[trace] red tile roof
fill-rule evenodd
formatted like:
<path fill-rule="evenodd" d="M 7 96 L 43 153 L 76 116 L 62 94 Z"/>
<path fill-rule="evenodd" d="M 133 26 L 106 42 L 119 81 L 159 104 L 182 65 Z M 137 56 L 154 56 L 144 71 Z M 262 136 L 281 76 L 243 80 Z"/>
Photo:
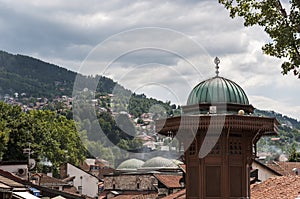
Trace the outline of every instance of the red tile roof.
<path fill-rule="evenodd" d="M 186 197 L 186 189 L 184 189 L 179 191 L 175 193 L 174 193 L 162 198 L 163 199 L 185 199 Z"/>
<path fill-rule="evenodd" d="M 0 181 L 1 183 L 6 185 L 10 187 L 17 188 L 26 188 L 26 186 L 20 183 L 10 179 L 6 177 L 0 175 Z"/>
<path fill-rule="evenodd" d="M 35 173 L 37 174 L 33 174 L 32 176 L 36 176 L 35 175 L 40 177 L 40 185 L 43 186 L 68 186 L 68 183 L 67 183 L 62 180 L 52 177 L 45 175 L 47 174 Z"/>
<path fill-rule="evenodd" d="M 181 188 L 181 186 L 179 182 L 180 182 L 180 179 L 184 178 L 180 175 L 168 175 L 158 174 L 154 174 L 155 177 L 163 184 L 168 188 Z"/>
<path fill-rule="evenodd" d="M 269 179 L 259 184 L 252 185 L 251 188 L 251 199 L 294 199 L 299 195 L 300 187 L 300 176 L 294 176 L 288 175 L 290 176 L 282 176 L 269 178 Z"/>
<path fill-rule="evenodd" d="M 140 192 L 128 191 L 130 192 L 126 192 L 112 198 L 115 199 L 148 199 L 157 198 L 157 193 Z"/>
<path fill-rule="evenodd" d="M 251 188 L 251 199 L 294 199 L 299 195 L 300 189 L 300 176 L 281 176 L 277 177 L 273 177 L 259 184 L 252 185 Z M 163 199 L 182 199 L 186 198 L 186 194 L 185 196 L 186 190 L 184 189 L 180 191 L 162 198 Z"/>
<path fill-rule="evenodd" d="M 300 173 L 300 162 L 275 162 L 275 161 L 270 164 L 265 164 L 269 167 L 282 175 L 295 175 L 295 172 L 292 170 L 295 168 L 299 170 Z"/>

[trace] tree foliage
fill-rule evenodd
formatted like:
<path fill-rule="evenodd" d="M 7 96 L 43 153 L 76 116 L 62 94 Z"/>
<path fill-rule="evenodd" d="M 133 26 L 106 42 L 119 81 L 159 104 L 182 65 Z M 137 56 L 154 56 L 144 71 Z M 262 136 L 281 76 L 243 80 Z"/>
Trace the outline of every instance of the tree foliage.
<path fill-rule="evenodd" d="M 81 141 L 73 120 L 69 120 L 65 117 L 57 114 L 55 112 L 49 111 L 35 110 L 28 113 L 22 112 L 20 107 L 16 106 L 13 106 L 0 102 L 0 159 L 7 160 L 23 160 L 27 159 L 26 154 L 23 154 L 23 149 L 28 147 L 28 143 L 31 142 L 31 148 L 34 152 L 32 157 L 39 161 L 46 158 L 52 163 L 55 169 L 59 168 L 60 164 L 67 161 L 78 166 L 79 161 L 83 160 L 87 152 Z"/>
<path fill-rule="evenodd" d="M 289 152 L 289 154 L 288 161 L 291 162 L 299 162 L 300 160 L 300 153 L 296 151 L 298 150 L 297 149 L 295 145 L 296 144 L 292 144 L 291 148 Z"/>
<path fill-rule="evenodd" d="M 291 71 L 300 79 L 300 71 L 299 67 L 300 63 L 300 16 L 299 12 L 300 6 L 300 0 L 291 0 L 287 3 L 289 7 L 285 9 L 281 0 L 219 0 L 219 3 L 223 4 L 226 9 L 230 10 L 230 16 L 233 18 L 237 16 L 244 17 L 244 26 L 249 26 L 258 25 L 264 28 L 265 32 L 270 36 L 271 42 L 265 44 L 262 49 L 265 54 L 279 58 L 284 58 L 285 61 L 282 64 L 282 73 L 286 74 Z"/>

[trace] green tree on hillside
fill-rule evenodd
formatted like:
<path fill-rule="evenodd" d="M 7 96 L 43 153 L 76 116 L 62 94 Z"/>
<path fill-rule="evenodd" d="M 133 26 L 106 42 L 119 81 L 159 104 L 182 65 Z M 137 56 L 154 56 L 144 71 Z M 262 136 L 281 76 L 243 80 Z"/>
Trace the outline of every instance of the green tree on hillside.
<path fill-rule="evenodd" d="M 78 165 L 79 161 L 83 160 L 87 152 L 87 151 L 83 144 L 75 127 L 75 124 L 73 120 L 69 120 L 65 117 L 57 114 L 55 112 L 49 111 L 36 110 L 25 113 L 21 111 L 20 107 L 8 105 L 0 101 L 0 151 L 1 159 L 6 160 L 24 160 L 28 158 L 23 153 L 23 149 L 28 147 L 28 142 L 31 142 L 31 147 L 34 152 L 35 153 L 31 156 L 37 160 L 39 160 L 47 158 L 53 164 L 54 169 L 58 169 L 61 163 L 68 161 L 73 164 Z"/>
<path fill-rule="evenodd" d="M 219 0 L 219 3 L 223 4 L 226 9 L 230 10 L 230 16 L 233 18 L 237 16 L 244 17 L 244 26 L 249 26 L 258 25 L 264 28 L 265 32 L 271 37 L 271 41 L 263 46 L 263 52 L 268 55 L 279 58 L 287 58 L 282 65 L 282 73 L 286 74 L 291 71 L 300 79 L 300 71 L 299 67 L 300 63 L 300 15 L 299 11 L 300 7 L 300 0 L 289 0 L 287 11 L 280 0 Z"/>

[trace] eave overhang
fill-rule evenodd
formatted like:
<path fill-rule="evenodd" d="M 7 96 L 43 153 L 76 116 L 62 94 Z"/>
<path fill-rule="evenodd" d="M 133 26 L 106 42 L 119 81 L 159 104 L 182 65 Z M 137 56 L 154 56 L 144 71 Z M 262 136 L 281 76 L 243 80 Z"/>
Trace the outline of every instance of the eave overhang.
<path fill-rule="evenodd" d="M 259 132 L 263 135 L 278 135 L 278 122 L 276 118 L 264 117 L 253 116 L 243 115 L 216 115 L 210 114 L 212 115 L 202 115 L 182 116 L 170 118 L 163 120 L 159 120 L 155 121 L 156 125 L 157 133 L 162 135 L 174 137 L 178 130 L 189 130 L 194 129 L 201 130 L 205 130 L 209 128 L 218 128 L 218 129 L 222 128 L 235 130 L 254 131 Z"/>

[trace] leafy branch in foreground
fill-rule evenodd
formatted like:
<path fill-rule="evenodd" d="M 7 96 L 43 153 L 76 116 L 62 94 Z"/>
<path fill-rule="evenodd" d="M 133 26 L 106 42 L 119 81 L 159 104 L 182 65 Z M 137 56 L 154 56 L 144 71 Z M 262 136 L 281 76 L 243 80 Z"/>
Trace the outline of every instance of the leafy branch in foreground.
<path fill-rule="evenodd" d="M 284 75 L 292 71 L 294 75 L 300 78 L 300 71 L 299 67 L 300 63 L 300 13 L 299 15 L 300 4 L 300 0 L 291 0 L 287 3 L 288 9 L 285 9 L 281 1 L 279 0 L 263 0 L 259 1 L 255 0 L 219 0 L 219 3 L 223 4 L 230 12 L 230 17 L 235 18 L 233 17 L 239 16 L 244 18 L 244 25 L 249 26 L 258 25 L 264 28 L 265 32 L 269 35 L 272 41 L 263 45 L 263 52 L 268 55 L 279 58 L 287 58 L 282 64 L 282 72 Z"/>

